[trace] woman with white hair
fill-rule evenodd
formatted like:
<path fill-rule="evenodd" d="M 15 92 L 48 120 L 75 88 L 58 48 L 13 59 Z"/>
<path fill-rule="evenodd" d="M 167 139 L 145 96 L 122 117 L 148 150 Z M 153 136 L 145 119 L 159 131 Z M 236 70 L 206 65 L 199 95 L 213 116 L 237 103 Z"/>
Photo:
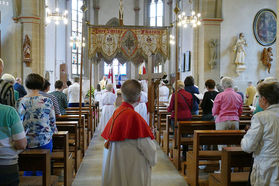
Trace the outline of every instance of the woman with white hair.
<path fill-rule="evenodd" d="M 270 82 L 268 83 L 264 82 L 259 84 L 257 88 L 259 95 L 259 103 L 261 107 L 264 111 L 258 113 L 254 115 L 251 121 L 251 127 L 243 138 L 241 142 L 241 147 L 244 151 L 249 153 L 253 153 L 254 161 L 252 170 L 250 178 L 251 185 L 264 186 L 271 186 L 279 185 L 279 163 L 278 165 L 279 159 L 279 137 L 278 139 L 279 133 L 279 82 Z"/>
<path fill-rule="evenodd" d="M 215 120 L 216 130 L 238 130 L 239 128 L 239 117 L 242 113 L 242 99 L 240 95 L 233 90 L 233 80 L 229 77 L 223 77 L 221 81 L 221 84 L 224 90 L 224 92 L 219 93 L 214 100 L 214 104 L 213 106 L 212 113 L 216 118 Z"/>
<path fill-rule="evenodd" d="M 13 86 L 15 82 L 15 79 L 13 75 L 5 73 L 5 74 L 2 75 L 2 79 L 7 82 L 11 84 Z M 19 98 L 19 92 L 16 90 L 14 90 L 14 96 L 16 102 Z"/>
<path fill-rule="evenodd" d="M 114 104 L 116 100 L 116 96 L 117 95 L 113 94 L 113 85 L 111 84 L 107 84 L 106 87 L 106 91 L 102 95 L 100 103 L 102 108 L 102 111 L 100 121 L 98 128 L 98 129 L 101 133 L 104 129 L 107 123 L 111 117 L 115 109 Z"/>

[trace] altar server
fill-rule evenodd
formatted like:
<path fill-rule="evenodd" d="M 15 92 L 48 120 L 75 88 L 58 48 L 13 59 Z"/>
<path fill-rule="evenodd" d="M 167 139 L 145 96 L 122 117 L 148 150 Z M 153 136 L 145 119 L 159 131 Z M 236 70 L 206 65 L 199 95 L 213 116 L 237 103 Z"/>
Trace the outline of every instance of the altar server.
<path fill-rule="evenodd" d="M 107 123 L 111 117 L 115 109 L 114 104 L 116 100 L 116 95 L 112 93 L 113 89 L 113 85 L 111 84 L 107 84 L 106 86 L 106 90 L 102 95 L 100 103 L 101 103 L 102 111 L 99 126 L 98 124 L 98 129 L 101 133 L 103 131 Z"/>
<path fill-rule="evenodd" d="M 148 118 L 147 106 L 146 103 L 148 102 L 148 98 L 146 93 L 142 91 L 141 92 L 140 101 L 138 105 L 136 106 L 134 110 L 141 115 L 146 122 L 149 123 Z"/>
<path fill-rule="evenodd" d="M 103 171 L 102 182 L 103 186 L 151 186 L 151 167 L 155 165 L 157 160 L 156 155 L 156 146 L 154 142 L 154 137 L 149 127 L 143 118 L 138 113 L 134 111 L 134 107 L 140 102 L 141 86 L 139 82 L 135 80 L 128 80 L 122 85 L 121 89 L 123 100 L 122 104 L 115 112 L 109 121 L 101 136 L 106 140 L 105 146 Z"/>

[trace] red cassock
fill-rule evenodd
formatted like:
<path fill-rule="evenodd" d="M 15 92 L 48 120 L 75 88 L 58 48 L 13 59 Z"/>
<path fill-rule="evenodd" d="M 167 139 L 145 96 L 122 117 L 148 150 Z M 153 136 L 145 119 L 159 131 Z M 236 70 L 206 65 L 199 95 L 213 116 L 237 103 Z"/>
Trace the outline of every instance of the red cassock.
<path fill-rule="evenodd" d="M 134 110 L 133 106 L 125 102 L 122 102 L 122 105 L 116 110 L 115 111 L 113 115 L 108 122 L 102 134 L 101 135 L 104 139 L 112 141 L 123 141 L 127 139 L 134 139 L 150 137 L 153 141 L 154 137 L 150 129 L 150 128 L 144 119 L 136 112 Z M 116 118 L 114 121 L 114 125 L 110 135 L 110 130 L 113 120 L 116 116 Z"/>

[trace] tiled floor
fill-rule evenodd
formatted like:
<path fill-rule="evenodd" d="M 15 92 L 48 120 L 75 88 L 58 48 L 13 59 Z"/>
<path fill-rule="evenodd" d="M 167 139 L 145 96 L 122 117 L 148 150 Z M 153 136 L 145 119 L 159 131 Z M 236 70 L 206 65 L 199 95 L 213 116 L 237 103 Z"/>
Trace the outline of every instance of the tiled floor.
<path fill-rule="evenodd" d="M 72 186 L 100 186 L 101 184 L 103 153 L 103 145 L 104 141 L 96 134 L 93 139 L 87 151 L 80 168 L 74 181 Z M 178 172 L 166 155 L 162 151 L 159 146 L 157 146 L 158 152 L 158 162 L 156 166 L 152 170 L 152 186 L 185 186 L 187 185 L 184 179 Z"/>

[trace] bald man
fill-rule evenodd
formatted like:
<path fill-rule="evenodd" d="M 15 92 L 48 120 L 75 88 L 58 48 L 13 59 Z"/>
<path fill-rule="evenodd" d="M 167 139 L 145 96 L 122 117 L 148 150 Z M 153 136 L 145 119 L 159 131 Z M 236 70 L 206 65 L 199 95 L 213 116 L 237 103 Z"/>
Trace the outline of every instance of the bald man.
<path fill-rule="evenodd" d="M 0 103 L 5 105 L 9 105 L 10 106 L 15 107 L 15 101 L 13 85 L 12 85 L 8 82 L 4 81 L 1 77 L 0 82 Z M 2 59 L 0 57 L 0 76 L 2 76 L 3 71 L 4 67 L 4 63 Z"/>

